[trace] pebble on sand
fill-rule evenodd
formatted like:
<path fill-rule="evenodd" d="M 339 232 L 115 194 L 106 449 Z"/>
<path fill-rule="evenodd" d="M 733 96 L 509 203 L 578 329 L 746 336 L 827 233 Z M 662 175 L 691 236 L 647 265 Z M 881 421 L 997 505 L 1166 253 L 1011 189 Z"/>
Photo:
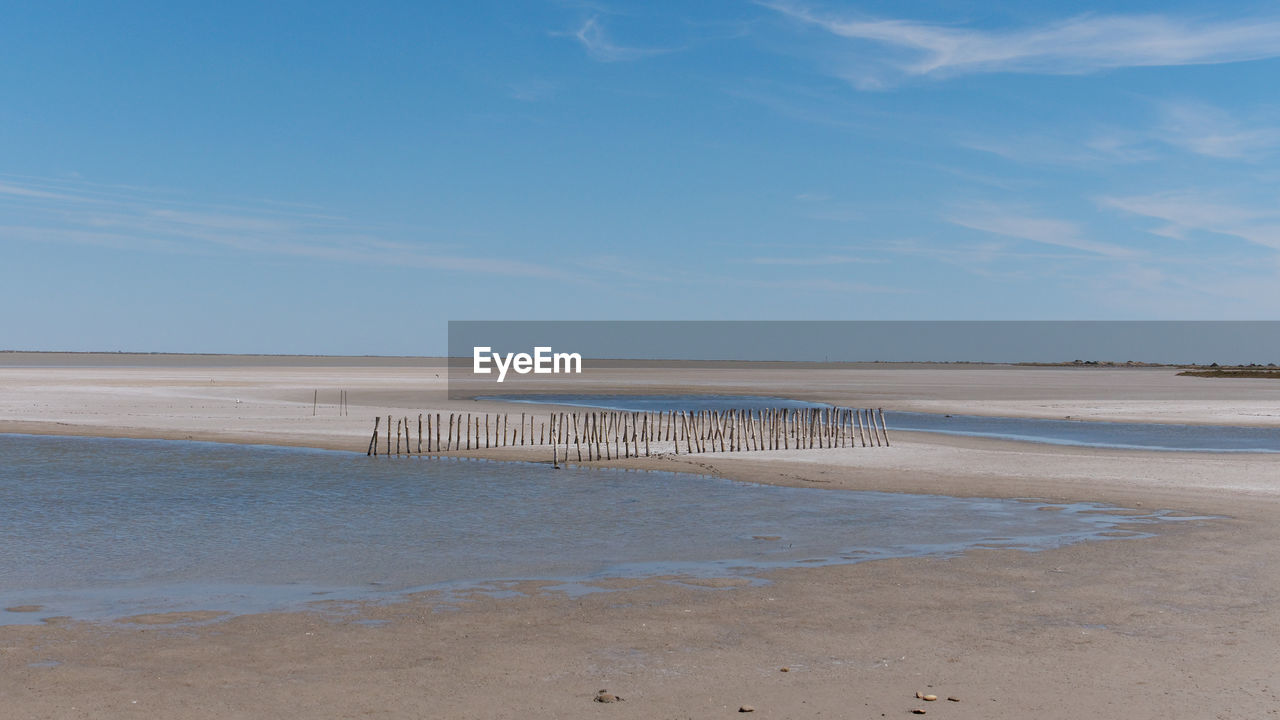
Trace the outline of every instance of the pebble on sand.
<path fill-rule="evenodd" d="M 937 700 L 937 696 L 933 694 L 925 694 L 920 697 L 925 701 L 932 702 Z"/>
<path fill-rule="evenodd" d="M 949 696 L 948 695 L 947 700 L 951 702 L 960 702 L 960 699 L 956 696 Z"/>
<path fill-rule="evenodd" d="M 926 710 L 925 710 L 921 708 L 916 708 L 911 710 L 911 713 L 914 714 L 921 715 L 926 714 Z"/>
<path fill-rule="evenodd" d="M 739 708 L 738 712 L 743 713 L 750 713 L 755 711 L 754 707 L 749 705 L 743 705 Z"/>
<path fill-rule="evenodd" d="M 600 689 L 594 699 L 595 702 L 604 703 L 624 702 L 624 698 L 615 695 L 609 692 L 605 689 Z"/>

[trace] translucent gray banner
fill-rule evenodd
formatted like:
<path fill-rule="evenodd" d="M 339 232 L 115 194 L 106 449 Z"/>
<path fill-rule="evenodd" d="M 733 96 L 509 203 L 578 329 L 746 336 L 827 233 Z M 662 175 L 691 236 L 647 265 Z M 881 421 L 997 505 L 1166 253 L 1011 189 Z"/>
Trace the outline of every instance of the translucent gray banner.
<path fill-rule="evenodd" d="M 1045 363 L 1097 362 L 1173 364 L 1238 365 L 1280 363 L 1280 321 L 1144 321 L 1122 322 L 1084 321 L 449 321 L 450 396 L 470 396 L 487 391 L 506 392 L 515 384 L 546 378 L 572 379 L 575 361 L 585 373 L 594 367 L 645 367 L 774 364 L 795 369 L 798 363 L 914 362 Z"/>

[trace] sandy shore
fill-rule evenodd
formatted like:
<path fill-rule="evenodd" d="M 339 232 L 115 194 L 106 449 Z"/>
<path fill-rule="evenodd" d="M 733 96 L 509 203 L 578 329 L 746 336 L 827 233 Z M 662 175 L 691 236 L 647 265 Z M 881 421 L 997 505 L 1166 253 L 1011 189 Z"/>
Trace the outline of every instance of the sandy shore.
<path fill-rule="evenodd" d="M 429 595 L 348 612 L 280 613 L 192 624 L 193 618 L 142 618 L 102 625 L 60 622 L 0 628 L 0 695 L 12 717 L 309 717 L 575 717 L 696 718 L 734 715 L 746 703 L 763 717 L 896 717 L 918 707 L 943 718 L 1242 717 L 1275 713 L 1280 621 L 1280 456 L 1092 450 L 899 433 L 892 448 L 732 454 L 622 461 L 614 464 L 707 472 L 744 480 L 830 488 L 1099 501 L 1222 516 L 1173 524 L 1154 538 L 1085 544 L 1043 553 L 985 550 L 946 560 L 887 561 L 773 573 L 763 586 L 726 588 L 661 579 L 609 583 L 609 591 L 574 598 L 526 583 L 523 596 L 453 603 Z M 420 364 L 265 364 L 237 361 L 0 368 L 0 431 L 224 440 L 363 450 L 373 415 L 500 408 L 501 404 L 445 400 L 443 371 Z M 1280 382 L 1180 378 L 1169 370 L 897 367 L 820 370 L 653 371 L 642 382 L 648 392 L 702 391 L 784 395 L 890 409 L 1150 421 L 1280 425 Z M 626 701 L 605 706 L 590 700 L 603 687 Z M 338 390 L 348 390 L 351 415 L 338 415 Z M 915 699 L 917 689 L 941 696 L 934 704 Z"/>

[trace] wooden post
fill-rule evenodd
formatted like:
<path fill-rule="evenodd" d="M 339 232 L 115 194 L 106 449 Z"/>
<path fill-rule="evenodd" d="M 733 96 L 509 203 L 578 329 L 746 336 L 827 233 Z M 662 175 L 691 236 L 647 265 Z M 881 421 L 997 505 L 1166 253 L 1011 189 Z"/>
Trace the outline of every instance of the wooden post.
<path fill-rule="evenodd" d="M 553 468 L 558 469 L 557 450 L 557 446 L 553 441 L 552 446 Z M 555 417 L 554 412 L 551 416 L 551 421 L 553 428 L 553 435 L 554 433 L 554 421 Z"/>
<path fill-rule="evenodd" d="M 392 416 L 388 414 L 388 419 L 386 441 L 386 454 L 390 456 L 391 450 L 391 435 L 390 437 L 391 430 Z"/>
<path fill-rule="evenodd" d="M 582 462 L 581 447 L 581 439 L 578 432 L 578 413 L 574 412 L 572 416 L 575 450 L 577 455 L 578 462 Z M 585 427 L 585 418 L 584 420 L 584 429 Z"/>
<path fill-rule="evenodd" d="M 375 417 L 375 426 L 366 456 L 371 456 L 376 455 L 377 451 L 378 429 L 380 417 Z"/>
<path fill-rule="evenodd" d="M 401 452 L 401 421 L 397 420 L 396 423 L 396 441 L 395 452 L 398 457 Z"/>
<path fill-rule="evenodd" d="M 417 451 L 420 455 L 422 452 L 423 423 L 423 417 L 420 412 L 418 415 L 418 434 Z"/>
<path fill-rule="evenodd" d="M 881 429 L 883 435 L 884 441 L 885 446 L 889 446 L 889 440 L 887 434 L 887 427 L 885 423 L 884 414 L 882 408 L 878 409 L 880 421 Z"/>
<path fill-rule="evenodd" d="M 318 393 L 318 388 L 313 391 L 313 416 L 317 415 Z"/>

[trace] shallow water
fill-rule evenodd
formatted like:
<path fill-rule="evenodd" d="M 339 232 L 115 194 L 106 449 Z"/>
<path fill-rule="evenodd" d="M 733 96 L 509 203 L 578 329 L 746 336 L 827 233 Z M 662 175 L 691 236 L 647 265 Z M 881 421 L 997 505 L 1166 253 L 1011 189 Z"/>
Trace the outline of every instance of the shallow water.
<path fill-rule="evenodd" d="M 771 396 L 686 394 L 650 395 L 606 394 L 537 394 L 533 395 L 499 395 L 483 396 L 479 399 L 532 404 L 551 404 L 639 412 L 723 410 L 754 410 L 774 408 L 808 408 L 831 407 L 824 404 Z"/>
<path fill-rule="evenodd" d="M 1058 512 L 1038 512 L 1039 503 L 763 486 L 695 475 L 436 458 L 366 458 L 362 454 L 209 443 L 0 435 L 0 608 L 39 606 L 35 612 L 0 610 L 0 624 L 38 622 L 49 615 L 98 620 L 142 613 L 216 609 L 238 613 L 301 607 L 314 599 L 390 599 L 406 591 L 453 588 L 497 580 L 540 579 L 573 584 L 600 578 L 662 575 L 749 576 L 764 569 L 850 562 L 876 558 L 952 554 L 977 545 L 1041 549 L 1106 537 L 1121 524 L 1165 522 L 1158 514 L 1102 515 L 1093 504 L 1068 505 Z"/>
<path fill-rule="evenodd" d="M 1280 428 L 1144 423 L 1128 423 L 940 414 L 896 411 L 884 411 L 885 423 L 889 430 L 923 431 L 1063 445 L 1168 451 L 1229 452 L 1280 452 Z M 643 412 L 778 408 L 831 407 L 824 404 L 761 396 L 673 395 L 517 395 L 491 397 L 512 402 L 567 405 Z"/>

